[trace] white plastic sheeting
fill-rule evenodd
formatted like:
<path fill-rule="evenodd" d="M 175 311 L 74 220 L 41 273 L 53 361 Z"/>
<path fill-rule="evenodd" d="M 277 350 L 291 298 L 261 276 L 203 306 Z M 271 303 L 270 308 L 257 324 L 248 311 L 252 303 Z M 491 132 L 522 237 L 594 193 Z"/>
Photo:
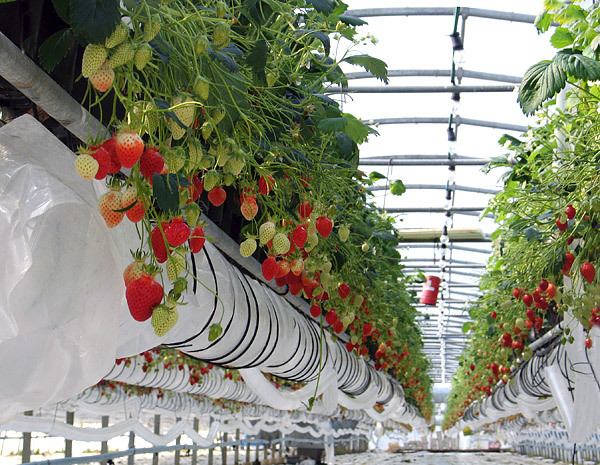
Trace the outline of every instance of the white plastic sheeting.
<path fill-rule="evenodd" d="M 23 116 L 0 129 L 0 240 L 7 245 L 5 265 L 0 271 L 0 376 L 0 425 L 19 412 L 67 399 L 96 383 L 110 371 L 117 357 L 131 356 L 163 343 L 197 358 L 246 370 L 259 370 L 297 381 L 312 382 L 321 375 L 327 387 L 337 372 L 337 387 L 354 398 L 341 396 L 343 404 L 363 408 L 373 400 L 391 407 L 382 414 L 370 413 L 371 417 L 417 420 L 415 412 L 404 404 L 402 389 L 396 381 L 375 371 L 370 365 L 345 351 L 342 344 L 328 338 L 320 350 L 321 335 L 317 325 L 268 288 L 234 268 L 209 241 L 188 265 L 200 283 L 195 287 L 191 278 L 186 300 L 189 305 L 181 308 L 178 324 L 163 338 L 156 337 L 149 321 L 139 323 L 132 319 L 125 303 L 122 270 L 131 260 L 129 250 L 137 248 L 139 242 L 133 224 L 125 222 L 109 231 L 97 211 L 97 197 L 104 187 L 80 179 L 73 170 L 73 154 L 32 117 Z M 331 412 L 337 389 L 324 391 L 322 409 Z M 213 342 L 208 341 L 208 328 L 219 321 L 224 329 L 223 334 Z M 305 402 L 314 394 L 307 390 L 296 396 L 294 405 Z M 258 371 L 246 375 L 262 387 Z M 318 373 L 321 366 L 334 368 L 324 373 Z M 283 408 L 288 405 L 284 398 L 277 398 Z"/>

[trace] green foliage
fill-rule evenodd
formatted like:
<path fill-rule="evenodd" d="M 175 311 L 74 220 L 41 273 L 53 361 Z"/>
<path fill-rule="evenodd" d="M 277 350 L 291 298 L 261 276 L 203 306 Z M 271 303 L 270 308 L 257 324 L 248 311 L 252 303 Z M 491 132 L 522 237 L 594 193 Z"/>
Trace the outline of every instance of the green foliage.
<path fill-rule="evenodd" d="M 118 0 L 70 0 L 70 23 L 75 33 L 89 43 L 97 44 L 102 43 L 112 32 L 119 22 L 121 17 L 120 13 Z"/>
<path fill-rule="evenodd" d="M 344 60 L 345 62 L 363 67 L 367 71 L 371 73 L 372 75 L 386 84 L 390 83 L 389 82 L 387 71 L 387 65 L 382 60 L 372 57 L 368 55 L 353 55 L 355 56 L 346 57 Z"/>
<path fill-rule="evenodd" d="M 40 47 L 38 53 L 40 63 L 43 69 L 49 73 L 53 70 L 60 61 L 66 57 L 70 49 L 72 33 L 69 29 L 63 29 L 51 35 Z"/>

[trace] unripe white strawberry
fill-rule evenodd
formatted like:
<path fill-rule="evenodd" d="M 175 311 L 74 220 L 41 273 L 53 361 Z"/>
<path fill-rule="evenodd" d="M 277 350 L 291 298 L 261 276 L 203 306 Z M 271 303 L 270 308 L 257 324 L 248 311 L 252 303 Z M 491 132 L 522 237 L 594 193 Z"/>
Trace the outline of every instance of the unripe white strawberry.
<path fill-rule="evenodd" d="M 290 249 L 291 245 L 289 239 L 285 234 L 281 233 L 276 233 L 273 239 L 272 246 L 273 244 L 273 249 L 276 253 L 281 255 L 287 253 Z"/>
<path fill-rule="evenodd" d="M 75 168 L 77 172 L 83 179 L 88 180 L 92 180 L 95 176 L 98 171 L 99 167 L 99 163 L 90 155 L 86 154 L 80 154 L 75 161 Z"/>
<path fill-rule="evenodd" d="M 112 86 L 114 79 L 115 75 L 113 70 L 109 67 L 106 61 L 102 66 L 92 73 L 92 75 L 88 78 L 93 87 L 100 92 L 105 92 Z"/>
<path fill-rule="evenodd" d="M 125 24 L 120 23 L 116 28 L 111 34 L 110 36 L 106 38 L 105 43 L 106 48 L 112 48 L 120 44 L 125 41 L 128 36 L 129 30 Z"/>
<path fill-rule="evenodd" d="M 240 246 L 240 253 L 242 256 L 246 258 L 251 256 L 256 250 L 257 249 L 257 245 L 256 240 L 252 239 L 247 239 L 241 243 Z"/>
<path fill-rule="evenodd" d="M 130 42 L 125 42 L 118 46 L 113 52 L 108 61 L 108 65 L 112 68 L 115 69 L 119 67 L 132 61 L 135 55 L 135 50 Z"/>
<path fill-rule="evenodd" d="M 259 228 L 259 240 L 261 245 L 265 244 L 272 239 L 273 239 L 276 233 L 276 227 L 274 223 L 270 221 L 263 223 Z"/>
<path fill-rule="evenodd" d="M 88 44 L 85 49 L 82 60 L 82 73 L 83 77 L 88 78 L 105 62 L 108 55 L 108 51 L 104 45 L 96 44 Z"/>

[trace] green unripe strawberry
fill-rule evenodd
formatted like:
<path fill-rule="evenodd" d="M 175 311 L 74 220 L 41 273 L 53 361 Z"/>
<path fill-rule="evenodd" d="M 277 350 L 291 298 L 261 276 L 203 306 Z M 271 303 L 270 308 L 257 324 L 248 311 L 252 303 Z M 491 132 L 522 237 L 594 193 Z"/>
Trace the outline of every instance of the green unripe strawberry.
<path fill-rule="evenodd" d="M 349 234 L 350 232 L 348 227 L 344 225 L 338 229 L 338 236 L 342 242 L 346 242 L 348 240 Z"/>
<path fill-rule="evenodd" d="M 235 176 L 230 173 L 226 173 L 223 177 L 223 184 L 227 185 L 225 186 L 230 186 L 234 184 L 236 179 Z"/>
<path fill-rule="evenodd" d="M 204 188 L 207 192 L 211 190 L 220 183 L 220 178 L 219 174 L 216 170 L 212 170 L 205 173 L 203 181 L 203 186 Z"/>
<path fill-rule="evenodd" d="M 276 226 L 272 221 L 268 221 L 264 223 L 259 227 L 259 237 L 260 245 L 265 245 L 269 241 L 275 237 L 276 231 Z"/>
<path fill-rule="evenodd" d="M 187 224 L 192 228 L 196 226 L 201 212 L 198 204 L 194 202 L 190 202 L 185 208 L 185 216 Z"/>
<path fill-rule="evenodd" d="M 105 43 L 105 48 L 112 48 L 124 42 L 128 36 L 129 30 L 126 25 L 121 22 L 111 34 L 110 36 L 106 38 Z"/>
<path fill-rule="evenodd" d="M 199 163 L 199 168 L 202 170 L 206 170 L 210 169 L 214 166 L 215 162 L 214 157 L 213 157 L 209 155 L 204 155 L 206 156 L 203 156 Z"/>
<path fill-rule="evenodd" d="M 216 48 L 222 48 L 228 45 L 230 36 L 230 28 L 229 24 L 225 23 L 219 23 L 215 28 L 213 32 L 213 43 Z"/>
<path fill-rule="evenodd" d="M 212 119 L 215 125 L 217 125 L 224 119 L 225 115 L 225 110 L 219 108 L 215 108 L 210 111 L 210 116 Z"/>
<path fill-rule="evenodd" d="M 160 17 L 157 15 L 153 15 L 151 19 L 146 23 L 144 25 L 144 34 L 143 36 L 145 41 L 148 42 L 152 41 L 155 37 L 161 30 Z"/>
<path fill-rule="evenodd" d="M 188 145 L 189 161 L 192 168 L 198 168 L 201 162 L 204 155 L 204 150 L 201 144 L 196 140 L 195 140 Z"/>
<path fill-rule="evenodd" d="M 175 308 L 168 308 L 166 305 L 162 304 L 157 306 L 153 309 L 151 322 L 156 335 L 160 337 L 165 335 L 174 327 L 178 320 L 178 310 Z"/>
<path fill-rule="evenodd" d="M 134 57 L 134 61 L 135 67 L 139 70 L 144 69 L 146 65 L 150 62 L 152 55 L 152 50 L 150 46 L 146 43 L 144 43 L 138 47 L 138 48 L 135 52 Z"/>
<path fill-rule="evenodd" d="M 193 88 L 194 92 L 203 100 L 205 101 L 209 98 L 210 92 L 210 82 L 203 77 L 198 77 L 195 82 Z"/>
<path fill-rule="evenodd" d="M 201 132 L 203 139 L 208 140 L 210 137 L 213 131 L 213 126 L 212 122 L 208 121 L 205 121 L 202 126 L 201 128 Z"/>
<path fill-rule="evenodd" d="M 108 55 L 108 51 L 104 45 L 92 44 L 88 44 L 85 49 L 82 60 L 82 73 L 83 77 L 88 78 L 99 68 L 103 65 Z"/>
<path fill-rule="evenodd" d="M 247 239 L 241 243 L 240 246 L 240 253 L 242 256 L 246 258 L 251 256 L 256 250 L 257 249 L 257 245 L 256 240 L 252 239 Z"/>
<path fill-rule="evenodd" d="M 77 172 L 83 179 L 88 180 L 92 180 L 95 176 L 99 169 L 99 165 L 98 161 L 94 159 L 91 155 L 87 154 L 81 154 L 76 158 L 75 163 L 75 168 Z"/>
<path fill-rule="evenodd" d="M 186 259 L 179 250 L 177 250 L 171 254 L 168 259 L 166 265 L 168 279 L 172 282 L 176 280 L 186 268 Z"/>
<path fill-rule="evenodd" d="M 219 1 L 216 6 L 216 14 L 218 18 L 224 18 L 226 13 L 226 5 L 223 1 Z"/>
<path fill-rule="evenodd" d="M 224 145 L 221 145 L 216 149 L 215 154 L 217 161 L 217 165 L 220 167 L 224 167 L 231 157 L 231 155 L 230 148 Z"/>
<path fill-rule="evenodd" d="M 205 53 L 208 48 L 210 44 L 210 43 L 206 35 L 201 35 L 196 39 L 195 46 L 195 51 L 197 55 L 201 55 Z"/>
<path fill-rule="evenodd" d="M 315 232 L 315 234 L 309 235 L 307 239 L 307 244 L 305 247 L 306 252 L 309 252 L 313 250 L 318 244 L 319 240 L 318 236 Z"/>
<path fill-rule="evenodd" d="M 245 159 L 241 155 L 237 154 L 229 159 L 225 165 L 224 169 L 235 176 L 238 176 L 242 171 L 245 166 Z"/>
<path fill-rule="evenodd" d="M 286 234 L 280 233 L 276 233 L 273 239 L 272 245 L 274 250 L 276 254 L 282 255 L 286 253 L 290 250 L 291 245 L 289 239 Z"/>
<path fill-rule="evenodd" d="M 130 42 L 125 42 L 120 45 L 115 49 L 112 54 L 108 61 L 108 65 L 113 69 L 128 63 L 134 59 L 135 54 L 135 50 Z"/>
<path fill-rule="evenodd" d="M 163 151 L 163 155 L 164 161 L 168 168 L 169 173 L 178 173 L 184 166 L 186 161 L 181 152 L 175 148 L 172 148 L 167 150 Z"/>

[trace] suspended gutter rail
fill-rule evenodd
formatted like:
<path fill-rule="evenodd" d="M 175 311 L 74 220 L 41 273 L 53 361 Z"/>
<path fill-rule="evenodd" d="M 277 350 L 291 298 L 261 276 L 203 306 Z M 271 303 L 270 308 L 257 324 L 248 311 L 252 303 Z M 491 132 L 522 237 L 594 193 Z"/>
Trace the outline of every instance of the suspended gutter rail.
<path fill-rule="evenodd" d="M 498 194 L 500 190 L 481 188 L 477 187 L 454 185 L 449 186 L 440 184 L 404 184 L 405 189 L 426 189 L 439 190 L 462 191 L 478 193 L 489 194 Z M 388 190 L 390 186 L 374 186 L 367 189 L 370 191 L 375 191 Z"/>
<path fill-rule="evenodd" d="M 449 122 L 449 118 L 445 117 L 406 117 L 404 118 L 387 118 L 363 120 L 364 124 L 372 125 L 395 124 L 443 124 L 447 125 Z M 459 116 L 455 116 L 452 121 L 458 126 L 465 125 L 483 127 L 521 132 L 526 132 L 529 128 L 526 126 L 491 121 L 487 121 L 467 118 L 462 118 Z"/>
<path fill-rule="evenodd" d="M 472 78 L 493 81 L 520 84 L 523 77 L 515 76 L 467 70 L 458 67 L 454 75 L 460 79 L 465 78 Z M 424 69 L 419 70 L 388 70 L 388 77 L 451 77 L 451 70 Z M 350 80 L 376 78 L 369 72 L 354 72 L 350 73 L 346 73 L 345 77 Z"/>
<path fill-rule="evenodd" d="M 387 208 L 384 210 L 388 213 L 444 213 L 448 212 L 452 213 L 463 212 L 480 212 L 486 208 L 485 206 L 483 207 L 453 207 L 449 208 L 439 207 L 409 207 Z"/>
<path fill-rule="evenodd" d="M 381 85 L 379 86 L 366 86 L 330 87 L 325 92 L 326 94 L 347 93 L 361 93 L 365 94 L 382 93 L 450 93 L 454 94 L 467 93 L 485 93 L 508 92 L 514 92 L 516 85 L 498 85 L 494 86 L 490 85 L 486 86 L 476 85 L 433 86 L 399 86 Z"/>
<path fill-rule="evenodd" d="M 359 166 L 430 166 L 481 166 L 491 162 L 493 160 L 488 158 L 482 159 L 455 159 L 442 158 L 438 159 L 414 159 L 392 160 L 377 160 L 363 159 L 359 161 Z"/>
<path fill-rule="evenodd" d="M 87 139 L 89 135 L 106 134 L 106 129 L 102 127 L 101 123 L 86 110 L 61 87 L 43 71 L 0 31 L 0 75 L 37 105 L 42 108 L 51 116 L 75 136 L 83 141 Z"/>
<path fill-rule="evenodd" d="M 406 16 L 454 16 L 456 11 L 455 7 L 444 7 L 414 8 L 400 7 L 398 8 L 382 8 L 362 9 L 348 10 L 345 14 L 362 18 L 367 17 Z M 525 23 L 533 24 L 536 17 L 532 15 L 476 8 L 461 7 L 460 14 L 463 18 L 471 17 L 475 17 Z"/>

